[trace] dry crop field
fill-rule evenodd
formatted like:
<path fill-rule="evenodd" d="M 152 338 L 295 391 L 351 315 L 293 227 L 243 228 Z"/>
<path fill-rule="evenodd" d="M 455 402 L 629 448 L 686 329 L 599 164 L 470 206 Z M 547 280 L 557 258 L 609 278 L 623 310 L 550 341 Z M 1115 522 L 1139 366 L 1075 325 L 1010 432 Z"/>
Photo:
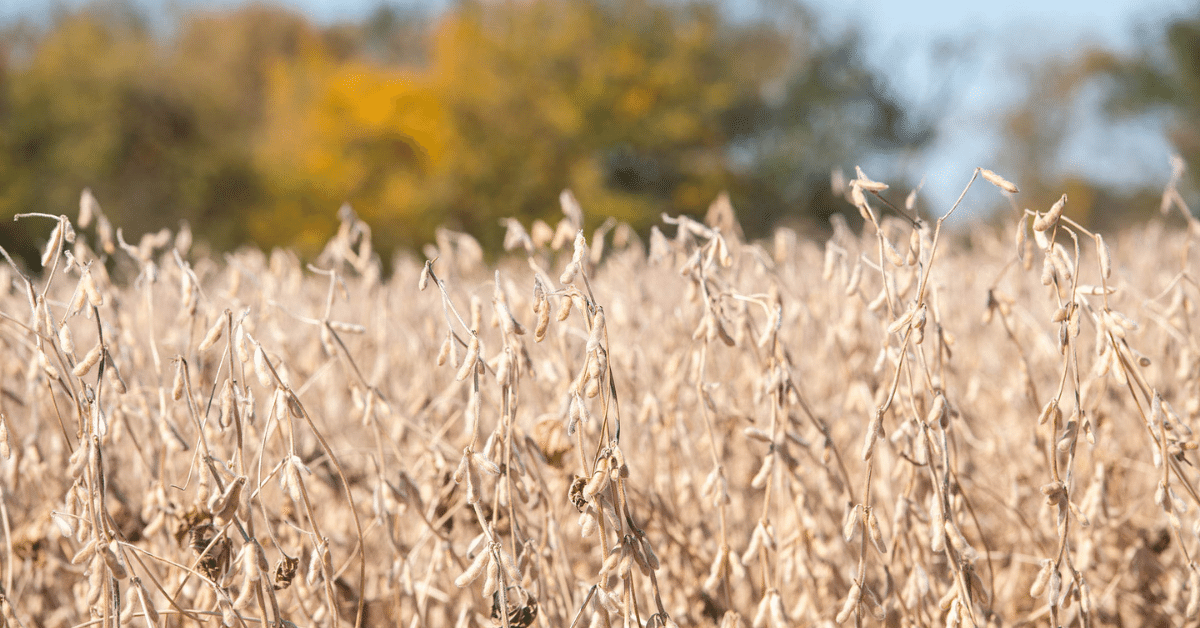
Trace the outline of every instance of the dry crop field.
<path fill-rule="evenodd" d="M 1200 428 L 1200 347 L 1194 325 L 1199 291 L 1191 251 L 1200 230 L 1172 182 L 1164 195 L 1164 218 L 1105 239 L 1062 216 L 1063 204 L 1023 211 L 1012 183 L 979 169 L 959 201 L 983 205 L 1007 190 L 1012 206 L 1004 233 L 981 227 L 949 235 L 957 208 L 916 220 L 904 195 L 858 173 L 845 192 L 867 221 L 861 234 L 837 220 L 828 242 L 809 241 L 783 229 L 764 244 L 743 241 L 727 199 L 717 199 L 704 222 L 666 216 L 644 244 L 628 226 L 610 223 L 584 236 L 581 208 L 566 192 L 560 225 L 509 223 L 506 257 L 490 266 L 471 237 L 443 230 L 428 262 L 399 257 L 385 282 L 370 247 L 370 229 L 344 208 L 341 229 L 311 266 L 285 251 L 207 255 L 191 245 L 189 232 L 150 234 L 130 245 L 85 191 L 78 217 L 29 215 L 48 233 L 42 268 L 28 274 L 9 262 L 0 268 L 0 493 L 2 613 L 4 626 L 385 626 L 438 627 L 783 626 L 1185 625 L 1200 611 L 1200 493 L 1193 431 Z"/>

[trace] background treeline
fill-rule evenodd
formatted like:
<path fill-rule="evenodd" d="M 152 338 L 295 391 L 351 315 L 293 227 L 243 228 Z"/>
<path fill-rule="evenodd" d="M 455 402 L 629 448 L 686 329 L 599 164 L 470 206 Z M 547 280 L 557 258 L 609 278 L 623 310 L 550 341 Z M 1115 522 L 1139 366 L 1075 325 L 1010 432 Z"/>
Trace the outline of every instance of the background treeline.
<path fill-rule="evenodd" d="M 878 154 L 913 155 L 930 144 L 938 120 L 902 97 L 862 60 L 860 35 L 848 30 L 833 35 L 800 5 L 780 2 L 755 19 L 732 19 L 716 4 L 656 0 L 531 0 L 523 3 L 459 2 L 440 14 L 383 7 L 361 22 L 316 25 L 294 11 L 264 6 L 180 12 L 167 24 L 155 23 L 128 4 L 104 3 L 62 13 L 45 25 L 9 24 L 0 41 L 0 245 L 28 256 L 36 250 L 23 225 L 4 219 L 20 212 L 72 213 L 81 189 L 90 186 L 116 224 L 138 234 L 187 220 L 200 238 L 223 250 L 251 240 L 263 246 L 290 245 L 310 254 L 335 230 L 337 208 L 346 201 L 375 228 L 375 245 L 384 252 L 428 242 L 441 223 L 472 232 L 490 247 L 500 242 L 500 217 L 544 218 L 558 213 L 557 194 L 569 186 L 592 215 L 610 215 L 644 229 L 663 212 L 700 214 L 721 190 L 729 190 L 749 235 L 759 235 L 783 218 L 826 224 L 828 214 L 846 209 L 831 193 L 830 171 Z M 1148 53 L 1137 60 L 1092 54 L 1089 64 L 1039 94 L 1052 101 L 1099 73 L 1114 78 L 1123 112 L 1168 104 L 1182 113 L 1177 141 L 1185 154 L 1196 153 L 1196 21 L 1171 25 L 1172 56 Z M 1013 117 L 1011 156 L 1052 154 L 1053 118 L 1024 119 Z M 1037 174 L 1038 159 L 1031 157 L 1011 166 Z M 1059 182 L 1042 177 L 1035 186 L 1051 192 Z M 1076 60 L 1051 66 L 1068 75 Z M 1047 104 L 1030 97 L 1030 112 Z"/>
<path fill-rule="evenodd" d="M 218 11 L 191 10 L 163 29 L 128 6 L 104 4 L 61 15 L 47 27 L 10 28 L 0 47 L 0 218 L 27 211 L 69 212 L 83 187 L 90 187 L 115 223 L 136 234 L 188 220 L 200 237 L 221 249 L 252 240 L 264 246 L 295 245 L 310 253 L 335 230 L 337 207 L 346 201 L 374 227 L 377 247 L 386 250 L 430 241 L 436 225 L 446 224 L 473 232 L 487 244 L 499 243 L 499 218 L 557 215 L 559 191 L 569 186 L 587 209 L 645 227 L 664 211 L 700 213 L 725 188 L 743 205 L 747 227 L 758 232 L 784 215 L 830 214 L 829 169 L 872 149 L 920 144 L 929 132 L 906 123 L 903 107 L 855 55 L 855 38 L 822 39 L 809 15 L 792 7 L 760 22 L 732 22 L 714 5 L 643 0 L 557 0 L 513 3 L 460 3 L 439 16 L 382 8 L 364 21 L 321 27 L 290 10 L 257 6 Z M 32 251 L 19 225 L 5 224 L 5 245 Z"/>

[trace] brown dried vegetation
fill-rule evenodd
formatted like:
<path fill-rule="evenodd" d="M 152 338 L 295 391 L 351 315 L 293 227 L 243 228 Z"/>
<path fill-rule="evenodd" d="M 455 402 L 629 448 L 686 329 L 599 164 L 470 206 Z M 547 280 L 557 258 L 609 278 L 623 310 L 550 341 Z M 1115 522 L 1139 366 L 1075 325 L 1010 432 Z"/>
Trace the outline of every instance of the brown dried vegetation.
<path fill-rule="evenodd" d="M 942 230 L 955 209 L 932 221 L 889 203 L 888 187 L 859 173 L 845 193 L 867 221 L 861 236 L 839 222 L 824 246 L 782 230 L 767 245 L 741 241 L 729 200 L 718 199 L 704 222 L 666 216 L 644 248 L 630 228 L 609 222 L 586 238 L 581 207 L 565 192 L 560 226 L 508 224 L 511 257 L 486 269 L 476 241 L 445 230 L 424 265 L 402 257 L 386 282 L 352 211 L 317 263 L 306 267 L 288 252 L 241 251 L 220 261 L 192 251 L 188 232 L 151 234 L 129 245 L 86 193 L 81 217 L 25 216 L 54 221 L 39 278 L 0 266 L 0 489 L 2 622 L 14 626 L 348 625 L 458 626 L 796 626 L 845 622 L 899 626 L 1178 624 L 1200 612 L 1195 421 L 1200 414 L 1200 345 L 1194 327 L 1198 287 L 1189 252 L 1200 229 L 1173 188 L 1163 206 L 1185 216 L 1186 229 L 1163 220 L 1104 242 L 1062 214 L 1065 197 L 1044 213 L 1020 211 L 1018 238 L 982 229 L 951 239 Z M 979 176 L 1012 196 L 1018 188 L 989 170 Z"/>

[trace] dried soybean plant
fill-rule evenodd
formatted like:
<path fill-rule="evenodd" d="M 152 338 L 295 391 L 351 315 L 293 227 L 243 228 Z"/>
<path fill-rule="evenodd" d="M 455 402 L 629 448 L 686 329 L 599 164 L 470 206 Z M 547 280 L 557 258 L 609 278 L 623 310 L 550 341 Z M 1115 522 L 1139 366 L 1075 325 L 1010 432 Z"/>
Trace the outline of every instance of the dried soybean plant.
<path fill-rule="evenodd" d="M 286 624 L 285 615 L 339 625 L 343 613 L 350 622 L 361 621 L 364 599 L 348 585 L 337 591 L 327 539 L 298 469 L 307 467 L 300 457 L 298 430 L 307 429 L 324 454 L 323 464 L 333 468 L 358 529 L 351 488 L 337 458 L 280 370 L 268 361 L 263 346 L 250 336 L 246 311 L 237 317 L 213 306 L 196 273 L 182 257 L 191 245 L 186 227 L 173 240 L 169 231 L 143 237 L 138 246 L 128 244 L 119 228 L 114 233 L 94 197 L 86 190 L 81 197 L 80 226 L 98 223 L 98 256 L 65 216 L 58 217 L 41 262 L 48 267 L 41 290 L 17 270 L 32 313 L 26 323 L 5 312 L 5 320 L 16 326 L 15 338 L 31 347 L 37 369 L 27 371 L 25 393 L 13 399 L 32 411 L 20 456 L 31 456 L 45 474 L 44 452 L 65 462 L 66 475 L 49 474 L 40 485 L 41 503 L 28 504 L 39 520 L 55 521 L 61 547 L 86 578 L 82 595 L 70 601 L 48 592 L 21 598 L 33 600 L 32 617 L 52 625 L 78 612 L 106 626 L 141 616 L 152 626 L 175 614 L 196 621 L 215 616 L 223 625 Z M 304 593 L 289 603 L 278 594 L 292 584 L 304 536 L 311 540 L 314 562 Z M 271 400 L 265 423 L 255 426 L 256 406 L 245 376 L 252 351 L 255 374 Z M 164 322 L 158 313 L 172 300 L 158 288 L 169 280 L 172 269 L 179 284 L 177 316 Z M 129 289 L 120 289 L 107 278 L 109 264 L 136 276 Z M 64 260 L 63 272 L 79 274 L 73 289 L 55 290 L 56 271 Z M 358 591 L 366 581 L 362 530 L 348 537 L 358 539 Z M 81 360 L 75 356 L 77 331 L 95 343 Z M 44 562 L 50 539 L 41 539 L 29 549 Z M 265 499 L 276 474 L 282 481 L 282 492 Z M 222 335 L 226 338 L 223 356 L 209 357 Z M 282 460 L 264 476 L 264 458 Z M 266 548 L 279 557 L 272 573 Z M 133 367 L 122 376 L 119 362 Z M 321 588 L 308 590 L 320 575 Z M 37 409 L 52 408 L 53 418 Z M 4 590 L 14 591 L 11 577 Z"/>
<path fill-rule="evenodd" d="M 1086 491 L 1076 473 L 1081 433 L 1093 450 L 1104 428 L 1134 431 L 1144 433 L 1148 456 L 1159 476 L 1152 495 L 1168 524 L 1158 531 L 1151 553 L 1162 553 L 1172 534 L 1179 556 L 1179 581 L 1188 583 L 1167 596 L 1168 608 L 1144 608 L 1147 617 L 1196 616 L 1200 611 L 1200 575 L 1191 549 L 1199 522 L 1185 536 L 1182 517 L 1200 503 L 1187 453 L 1197 448 L 1189 425 L 1163 396 L 1162 388 L 1175 386 L 1150 371 L 1154 361 L 1132 344 L 1141 326 L 1133 318 L 1116 309 L 1115 300 L 1124 292 L 1137 292 L 1135 287 L 1114 282 L 1112 253 L 1102 234 L 1091 232 L 1064 214 L 1068 199 L 1065 194 L 1043 213 L 1025 210 L 1018 223 L 1016 241 L 1018 258 L 1028 272 L 1033 265 L 1034 249 L 1042 255 L 1041 283 L 1048 288 L 1055 307 L 1049 321 L 1057 325 L 1056 344 L 1062 362 L 1051 395 L 1038 412 L 1037 442 L 1041 445 L 1051 478 L 1039 488 L 1052 512 L 1057 545 L 1044 559 L 1029 591 L 1032 597 L 1045 597 L 1052 623 L 1096 624 L 1097 603 L 1089 583 L 1099 538 L 1123 526 L 1111 520 L 1107 493 L 1116 462 L 1111 456 L 1095 456 L 1094 474 Z M 1146 297 L 1141 307 L 1181 347 L 1178 375 L 1190 372 L 1190 355 L 1195 345 L 1187 322 L 1174 316 L 1191 300 L 1180 284 L 1190 280 L 1188 252 L 1199 225 L 1175 188 L 1183 163 L 1176 158 L 1172 177 L 1163 196 L 1163 213 L 1178 205 L 1185 222 L 1182 268 L 1158 297 Z M 1011 298 L 989 292 L 988 313 L 999 311 L 1011 339 L 1017 343 L 1011 322 Z M 1081 326 L 1089 322 L 1095 331 L 1093 364 L 1090 369 L 1081 364 Z M 1090 266 L 1081 255 L 1080 236 L 1088 238 L 1095 254 L 1095 283 L 1080 284 L 1081 276 Z M 1141 418 L 1134 427 L 1115 428 L 1101 423 L 1124 414 Z M 1163 311 L 1155 301 L 1172 294 L 1172 304 Z M 1040 402 L 1031 379 L 1028 394 L 1036 407 Z M 1169 348 L 1160 359 L 1170 360 L 1175 351 Z M 1034 242 L 1028 240 L 1027 225 L 1032 227 Z M 1070 414 L 1063 420 L 1068 394 Z"/>
<path fill-rule="evenodd" d="M 954 206 L 935 213 L 861 172 L 834 180 L 864 228 L 835 215 L 830 238 L 820 243 L 783 228 L 763 243 L 745 239 L 728 197 L 718 197 L 704 217 L 664 216 L 644 244 L 629 226 L 609 219 L 586 233 L 583 210 L 567 191 L 558 225 L 505 220 L 507 254 L 491 264 L 470 235 L 440 229 L 424 263 L 399 255 L 386 277 L 366 224 L 343 206 L 338 232 L 309 266 L 287 251 L 210 254 L 184 228 L 131 238 L 111 223 L 91 193 L 81 195 L 79 217 L 22 215 L 47 233 L 40 270 L 0 263 L 0 268 L 0 428 L 0 618 L 14 626 L 127 625 L 680 626 L 771 627 L 837 624 L 911 626 L 1178 624 L 1200 612 L 1195 420 L 1200 413 L 1200 348 L 1193 321 L 1200 292 L 1191 251 L 1200 230 L 1187 205 L 1178 160 L 1163 196 L 1165 213 L 1143 226 L 1101 236 L 1078 224 L 1065 197 L 1044 212 L 1020 211 L 1016 185 L 979 168 Z M 979 177 L 1007 194 L 1018 223 L 1017 238 L 955 217 Z"/>
<path fill-rule="evenodd" d="M 506 248 L 524 247 L 533 276 L 534 340 L 543 343 L 549 334 L 551 301 L 558 300 L 556 320 L 565 325 L 574 309 L 583 320 L 583 359 L 572 368 L 567 327 L 557 337 L 564 375 L 577 370 L 565 391 L 565 421 L 550 429 L 564 430 L 578 457 L 579 473 L 571 475 L 568 491 L 543 495 L 535 504 L 546 511 L 541 520 L 519 514 L 516 501 L 531 507 L 525 483 L 536 475 L 544 486 L 543 470 L 534 468 L 546 453 L 517 425 L 521 374 L 533 375 L 533 359 L 524 342 L 525 327 L 517 321 L 499 271 L 494 272 L 493 321 L 499 329 L 501 347 L 493 359 L 484 360 L 478 300 L 472 300 L 469 326 L 453 303 L 445 282 L 436 275 L 433 259 L 426 262 L 418 285 L 423 291 L 432 281 L 440 291 L 447 329 L 438 360 L 440 366 L 463 346 L 467 348 L 454 379 L 471 381 L 467 414 L 468 442 L 453 481 L 465 485 L 482 534 L 475 542 L 486 545 L 454 583 L 465 588 L 487 570 L 482 595 L 493 598 L 493 614 L 503 626 L 530 626 L 542 608 L 556 625 L 577 624 L 586 616 L 591 626 L 609 625 L 613 614 L 626 623 L 675 626 L 662 601 L 654 571 L 660 566 L 646 532 L 639 526 L 629 498 L 629 472 L 621 445 L 621 419 L 617 388 L 609 360 L 609 346 L 604 309 L 596 302 L 589 279 L 589 259 L 602 255 L 603 239 L 611 224 L 598 230 L 594 247 L 590 250 L 582 231 L 582 211 L 572 195 L 565 191 L 560 199 L 565 216 L 557 229 L 561 235 L 575 229 L 570 260 L 558 279 L 563 288 L 556 288 L 534 255 L 533 241 L 518 222 L 509 221 Z M 575 573 L 573 562 L 543 564 L 546 557 L 533 549 L 549 542 L 561 546 L 560 529 L 548 499 L 563 499 L 579 511 L 579 535 L 599 542 L 599 570 L 581 600 L 573 583 L 593 579 Z M 481 375 L 493 374 L 500 389 L 500 406 L 494 427 L 481 452 L 477 452 L 482 418 Z M 488 520 L 482 505 L 481 470 L 497 478 Z M 647 578 L 652 606 L 638 600 L 637 578 Z M 507 509 L 508 550 L 497 532 L 502 509 Z M 613 576 L 620 582 L 619 590 L 613 590 Z"/>

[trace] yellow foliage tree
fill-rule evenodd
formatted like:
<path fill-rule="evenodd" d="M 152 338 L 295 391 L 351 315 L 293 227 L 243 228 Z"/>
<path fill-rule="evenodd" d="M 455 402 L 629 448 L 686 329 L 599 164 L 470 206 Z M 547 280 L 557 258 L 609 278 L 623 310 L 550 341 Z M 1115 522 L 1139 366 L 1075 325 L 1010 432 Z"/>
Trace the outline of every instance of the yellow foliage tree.
<path fill-rule="evenodd" d="M 702 5 L 677 5 L 647 1 L 538 0 L 520 3 L 464 3 L 443 17 L 435 29 L 432 77 L 453 121 L 444 171 L 455 183 L 437 187 L 444 196 L 433 199 L 462 227 L 485 233 L 495 229 L 500 216 L 542 216 L 556 212 L 558 192 L 570 186 L 587 209 L 644 226 L 662 211 L 700 212 L 731 179 L 726 152 L 732 134 L 724 114 L 740 101 L 754 97 L 758 82 L 778 56 L 770 38 L 753 39 L 725 22 L 714 8 Z"/>
<path fill-rule="evenodd" d="M 424 185 L 445 157 L 447 132 L 444 108 L 426 79 L 416 72 L 378 67 L 362 61 L 335 64 L 320 45 L 313 44 L 295 59 L 277 63 L 269 72 L 265 121 L 255 154 L 268 186 L 270 202 L 251 218 L 251 231 L 259 242 L 291 242 L 311 253 L 327 239 L 335 223 L 335 210 L 342 202 L 350 202 L 362 217 L 392 236 L 386 245 L 412 245 L 418 241 L 406 235 L 427 232 L 413 226 L 437 221 L 423 210 Z"/>
<path fill-rule="evenodd" d="M 305 46 L 296 58 L 276 63 L 268 73 L 265 122 L 256 156 L 267 182 L 270 207 L 251 218 L 251 230 L 260 241 L 286 241 L 294 236 L 310 251 L 328 234 L 335 208 L 345 200 L 377 227 L 381 248 L 426 242 L 439 222 L 446 222 L 498 240 L 499 217 L 536 217 L 556 213 L 558 192 L 569 187 L 595 213 L 645 225 L 664 210 L 700 213 L 730 180 L 725 154 L 730 137 L 723 115 L 740 100 L 753 97 L 763 66 L 748 72 L 747 58 L 769 59 L 766 51 L 744 46 L 739 57 L 717 11 L 699 5 L 682 8 L 648 0 L 535 2 L 506 4 L 463 4 L 445 14 L 435 27 L 429 67 L 422 70 L 398 70 L 362 60 L 339 64 L 319 41 Z"/>
<path fill-rule="evenodd" d="M 721 190 L 729 189 L 758 233 L 786 212 L 808 212 L 815 205 L 793 192 L 850 155 L 873 130 L 845 122 L 850 118 L 876 118 L 898 129 L 900 107 L 868 88 L 875 82 L 845 51 L 815 39 L 803 19 L 791 25 L 734 23 L 712 4 L 658 0 L 540 0 L 480 2 L 458 2 L 429 26 L 387 9 L 361 23 L 320 28 L 283 9 L 259 8 L 189 13 L 169 37 L 159 37 L 134 18 L 123 22 L 90 9 L 66 15 L 24 49 L 17 64 L 0 37 L 0 213 L 41 209 L 66 212 L 85 185 L 93 188 L 111 215 L 136 233 L 190 219 L 201 237 L 222 249 L 251 239 L 261 246 L 298 246 L 303 254 L 315 253 L 335 227 L 336 208 L 347 201 L 375 227 L 376 246 L 383 251 L 427 243 L 440 223 L 472 232 L 493 248 L 501 241 L 500 217 L 553 218 L 561 190 L 570 187 L 594 221 L 611 216 L 645 228 L 663 212 L 700 214 Z M 851 101 L 855 116 L 829 117 Z"/>

